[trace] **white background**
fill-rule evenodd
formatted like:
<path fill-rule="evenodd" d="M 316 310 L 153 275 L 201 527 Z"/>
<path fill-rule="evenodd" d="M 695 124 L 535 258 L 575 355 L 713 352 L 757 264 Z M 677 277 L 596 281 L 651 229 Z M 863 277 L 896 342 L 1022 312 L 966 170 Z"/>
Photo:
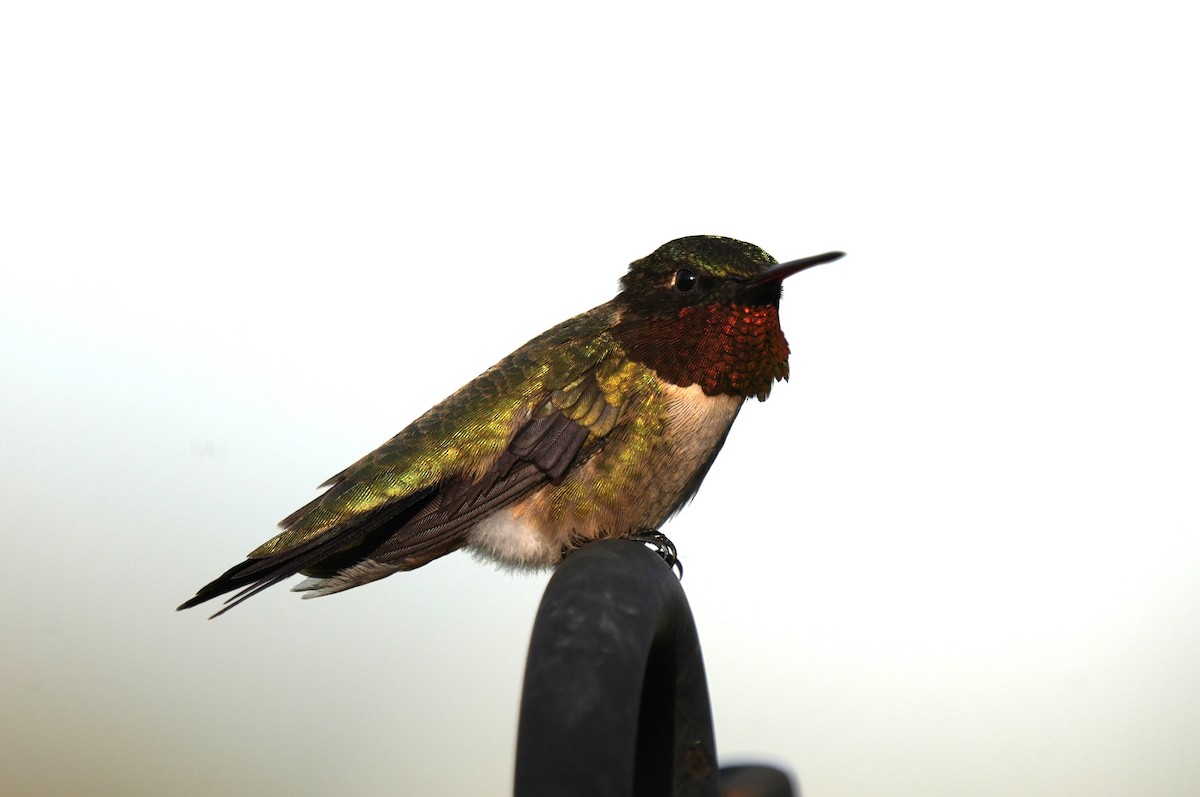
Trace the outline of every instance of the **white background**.
<path fill-rule="evenodd" d="M 1183 3 L 642 3 L 280 3 L 240 2 L 9 3 L 0 14 L 0 562 L 0 791 L 6 795 L 505 795 L 510 789 L 516 714 L 527 636 L 546 576 L 511 576 L 460 555 L 348 594 L 307 603 L 277 587 L 216 622 L 172 608 L 259 543 L 323 481 L 542 328 L 610 298 L 627 263 L 677 236 L 710 232 L 746 239 L 785 260 L 837 248 L 849 256 L 788 281 L 782 319 L 793 349 L 791 382 L 746 409 L 695 503 L 667 527 L 687 563 L 685 585 L 702 634 L 723 760 L 772 760 L 795 771 L 806 795 L 1194 795 L 1200 792 L 1200 528 L 1198 516 L 1198 145 L 1195 29 Z"/>

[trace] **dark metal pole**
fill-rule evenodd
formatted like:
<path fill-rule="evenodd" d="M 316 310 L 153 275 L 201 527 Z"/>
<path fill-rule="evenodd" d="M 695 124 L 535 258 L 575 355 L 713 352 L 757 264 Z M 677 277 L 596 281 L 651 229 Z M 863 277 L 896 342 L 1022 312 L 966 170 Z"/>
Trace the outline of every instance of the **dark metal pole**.
<path fill-rule="evenodd" d="M 590 543 L 569 555 L 549 581 L 533 628 L 520 712 L 515 779 L 515 797 L 717 797 L 718 785 L 714 733 L 704 668 L 694 621 L 681 586 L 668 565 L 658 555 L 636 542 L 618 540 Z"/>

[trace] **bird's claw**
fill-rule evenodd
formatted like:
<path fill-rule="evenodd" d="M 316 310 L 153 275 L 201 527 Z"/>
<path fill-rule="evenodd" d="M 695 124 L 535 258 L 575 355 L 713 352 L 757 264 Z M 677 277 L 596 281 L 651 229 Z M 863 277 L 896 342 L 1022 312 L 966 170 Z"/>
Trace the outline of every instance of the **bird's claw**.
<path fill-rule="evenodd" d="M 646 529 L 636 533 L 629 538 L 634 541 L 641 543 L 651 548 L 674 570 L 678 571 L 678 578 L 682 581 L 683 573 L 683 566 L 673 542 L 665 535 L 657 529 Z"/>

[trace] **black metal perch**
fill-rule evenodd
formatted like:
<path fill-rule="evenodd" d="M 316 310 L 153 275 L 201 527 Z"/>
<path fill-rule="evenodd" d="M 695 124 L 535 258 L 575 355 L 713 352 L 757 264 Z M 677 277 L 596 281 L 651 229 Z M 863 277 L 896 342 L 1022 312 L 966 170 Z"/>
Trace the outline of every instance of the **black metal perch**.
<path fill-rule="evenodd" d="M 766 767 L 740 767 L 719 774 L 705 672 L 695 624 L 682 587 L 669 566 L 658 555 L 636 542 L 618 540 L 590 543 L 567 557 L 549 581 L 533 627 L 520 710 L 514 797 L 719 797 L 720 781 L 746 797 L 790 797 L 792 791 L 787 775 Z"/>

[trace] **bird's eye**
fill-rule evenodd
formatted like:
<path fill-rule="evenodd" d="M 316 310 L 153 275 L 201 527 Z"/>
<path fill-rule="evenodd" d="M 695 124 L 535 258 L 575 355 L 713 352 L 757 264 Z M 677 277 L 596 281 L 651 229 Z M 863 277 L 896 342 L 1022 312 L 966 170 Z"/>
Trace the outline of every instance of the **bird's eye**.
<path fill-rule="evenodd" d="M 697 277 L 694 272 L 686 268 L 678 270 L 675 274 L 673 286 L 678 292 L 688 292 L 694 289 L 698 281 Z"/>

